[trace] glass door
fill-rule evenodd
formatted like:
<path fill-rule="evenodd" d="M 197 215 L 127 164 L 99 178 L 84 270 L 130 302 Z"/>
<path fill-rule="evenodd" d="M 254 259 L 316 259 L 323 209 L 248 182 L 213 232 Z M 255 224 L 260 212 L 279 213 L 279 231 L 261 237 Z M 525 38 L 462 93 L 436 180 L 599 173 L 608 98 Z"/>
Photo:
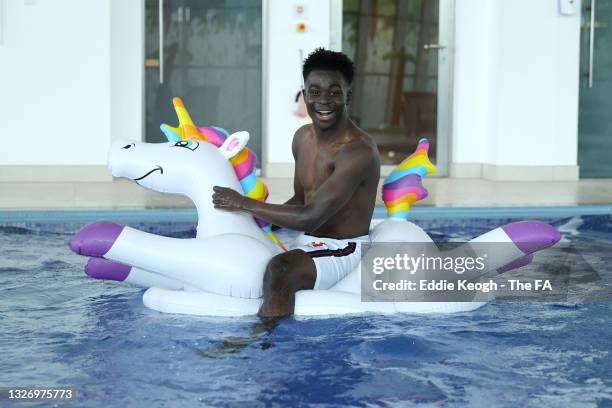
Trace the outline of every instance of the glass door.
<path fill-rule="evenodd" d="M 580 176 L 585 178 L 596 177 L 612 177 L 612 23 L 612 2 L 605 0 L 584 0 L 582 4 L 581 47 L 581 71 L 579 109 L 578 162 L 580 169 Z"/>
<path fill-rule="evenodd" d="M 261 158 L 262 106 L 262 1 L 250 0 L 145 0 L 145 99 L 146 141 L 157 142 L 166 140 L 159 129 L 160 123 L 177 124 L 171 100 L 175 95 L 182 98 L 195 123 L 200 126 L 219 126 L 231 132 L 245 130 L 250 133 L 249 147 Z"/>
<path fill-rule="evenodd" d="M 419 139 L 425 136 L 430 141 L 430 156 L 434 162 L 447 159 L 438 156 L 438 119 L 439 51 L 445 51 L 445 46 L 439 44 L 440 3 L 436 0 L 343 0 L 343 51 L 355 61 L 356 71 L 353 87 L 353 99 L 350 110 L 353 120 L 376 139 L 381 156 L 381 164 L 389 166 L 397 164 L 415 149 Z"/>

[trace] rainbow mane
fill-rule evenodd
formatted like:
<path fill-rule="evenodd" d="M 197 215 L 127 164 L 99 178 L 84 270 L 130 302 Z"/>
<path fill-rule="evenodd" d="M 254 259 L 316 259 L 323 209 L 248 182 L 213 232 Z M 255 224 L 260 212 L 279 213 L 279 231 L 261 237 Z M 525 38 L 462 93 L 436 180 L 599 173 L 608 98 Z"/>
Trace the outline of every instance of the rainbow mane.
<path fill-rule="evenodd" d="M 214 145 L 220 147 L 229 135 L 225 129 L 218 127 L 197 127 L 192 120 L 181 99 L 175 96 L 172 101 L 179 120 L 179 124 L 176 128 L 165 124 L 161 124 L 160 128 L 169 141 L 177 141 L 189 139 L 205 141 Z M 268 196 L 268 190 L 265 184 L 257 177 L 255 172 L 257 161 L 256 156 L 252 150 L 245 147 L 229 160 L 241 185 L 243 192 L 246 196 L 259 201 L 265 201 Z M 272 241 L 284 251 L 286 251 L 286 249 L 274 234 L 269 223 L 256 217 L 253 217 L 257 224 Z"/>
<path fill-rule="evenodd" d="M 431 163 L 428 157 L 429 142 L 424 138 L 419 141 L 416 151 L 405 159 L 397 166 L 393 170 L 385 180 L 382 189 L 382 196 L 384 204 L 387 209 L 388 217 L 393 218 L 405 219 L 412 204 L 427 197 L 428 193 L 422 184 L 422 178 L 436 171 L 436 167 Z"/>

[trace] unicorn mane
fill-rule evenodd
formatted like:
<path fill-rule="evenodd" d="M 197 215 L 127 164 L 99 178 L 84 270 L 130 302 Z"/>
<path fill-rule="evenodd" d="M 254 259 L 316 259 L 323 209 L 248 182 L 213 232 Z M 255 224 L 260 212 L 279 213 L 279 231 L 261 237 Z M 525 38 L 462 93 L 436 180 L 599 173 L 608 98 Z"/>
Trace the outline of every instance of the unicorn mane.
<path fill-rule="evenodd" d="M 204 141 L 212 144 L 217 147 L 220 147 L 230 134 L 225 129 L 213 126 L 207 127 L 197 127 L 194 123 L 180 98 L 174 97 L 172 101 L 179 120 L 178 127 L 173 127 L 165 124 L 161 124 L 160 128 L 169 141 L 194 140 Z M 267 187 L 256 174 L 257 157 L 253 151 L 246 146 L 235 155 L 229 159 L 243 191 L 243 194 L 250 198 L 264 202 L 268 197 L 269 193 Z M 278 239 L 272 230 L 270 223 L 256 217 L 253 217 L 256 223 L 271 240 L 285 252 L 286 249 Z"/>

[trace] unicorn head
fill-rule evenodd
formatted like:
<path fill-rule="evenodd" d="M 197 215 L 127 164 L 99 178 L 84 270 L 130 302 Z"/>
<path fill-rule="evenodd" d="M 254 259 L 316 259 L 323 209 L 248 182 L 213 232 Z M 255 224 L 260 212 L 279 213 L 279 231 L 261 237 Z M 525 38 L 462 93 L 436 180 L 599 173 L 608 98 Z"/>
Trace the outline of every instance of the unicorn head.
<path fill-rule="evenodd" d="M 222 128 L 216 127 L 197 127 L 191 118 L 181 99 L 175 96 L 173 103 L 179 122 L 177 126 L 173 127 L 163 123 L 160 128 L 169 141 L 181 142 L 182 141 L 204 141 L 230 152 L 227 156 L 240 182 L 241 188 L 245 195 L 251 198 L 263 201 L 267 198 L 268 194 L 267 188 L 255 174 L 255 169 L 257 160 L 255 155 L 250 149 L 246 148 L 246 143 L 236 140 L 232 140 L 228 141 L 228 132 Z"/>
<path fill-rule="evenodd" d="M 239 188 L 230 160 L 242 150 L 250 138 L 248 132 L 238 132 L 226 138 L 223 144 L 218 147 L 203 140 L 182 140 L 163 143 L 144 143 L 121 140 L 116 141 L 112 144 L 109 156 L 109 166 L 113 176 L 131 179 L 142 186 L 160 192 L 175 194 L 185 194 L 193 199 L 203 187 L 210 186 L 210 192 L 213 185 L 226 185 L 233 188 Z"/>
<path fill-rule="evenodd" d="M 174 97 L 173 102 L 179 121 L 177 128 L 162 123 L 160 128 L 170 142 L 156 144 L 119 141 L 113 142 L 109 159 L 109 166 L 114 176 L 131 179 L 144 187 L 161 192 L 188 195 L 199 208 L 211 205 L 210 196 L 214 185 L 230 187 L 254 199 L 264 201 L 268 195 L 268 189 L 255 174 L 256 158 L 253 152 L 246 147 L 249 137 L 248 132 L 238 132 L 230 135 L 224 129 L 216 127 L 198 127 L 194 124 L 181 99 Z M 273 242 L 283 249 L 282 245 L 272 232 L 270 224 L 256 219 L 256 223 Z M 198 196 L 203 202 L 198 206 Z"/>
<path fill-rule="evenodd" d="M 204 140 L 216 146 L 226 145 L 233 150 L 237 146 L 237 142 L 233 141 L 228 143 L 226 139 L 229 134 L 224 129 L 217 127 L 197 127 L 186 109 L 182 100 L 175 96 L 172 101 L 176 112 L 179 123 L 175 128 L 166 124 L 162 124 L 160 128 L 169 141 Z M 248 197 L 260 201 L 265 201 L 268 196 L 268 191 L 266 186 L 256 175 L 255 171 L 257 159 L 253 151 L 240 144 L 240 151 L 229 158 L 240 184 L 242 192 Z M 286 250 L 272 231 L 270 224 L 263 220 L 254 217 L 256 223 L 275 244 L 282 249 Z"/>

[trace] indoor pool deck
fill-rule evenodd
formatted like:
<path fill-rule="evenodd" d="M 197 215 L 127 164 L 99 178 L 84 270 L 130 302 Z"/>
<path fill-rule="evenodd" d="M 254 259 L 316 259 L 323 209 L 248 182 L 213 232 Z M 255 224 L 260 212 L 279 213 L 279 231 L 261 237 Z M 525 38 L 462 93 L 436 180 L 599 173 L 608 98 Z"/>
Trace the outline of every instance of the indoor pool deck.
<path fill-rule="evenodd" d="M 479 179 L 428 178 L 424 183 L 430 195 L 419 205 L 433 207 L 523 207 L 587 206 L 612 204 L 612 179 L 586 179 L 568 182 L 497 182 Z M 59 210 L 171 208 L 184 208 L 191 207 L 191 201 L 184 197 L 166 195 L 147 190 L 123 179 L 114 182 L 100 183 L 0 183 L 0 210 Z M 270 192 L 269 202 L 281 203 L 292 196 L 292 179 L 266 179 Z M 382 205 L 379 194 L 377 204 Z"/>

